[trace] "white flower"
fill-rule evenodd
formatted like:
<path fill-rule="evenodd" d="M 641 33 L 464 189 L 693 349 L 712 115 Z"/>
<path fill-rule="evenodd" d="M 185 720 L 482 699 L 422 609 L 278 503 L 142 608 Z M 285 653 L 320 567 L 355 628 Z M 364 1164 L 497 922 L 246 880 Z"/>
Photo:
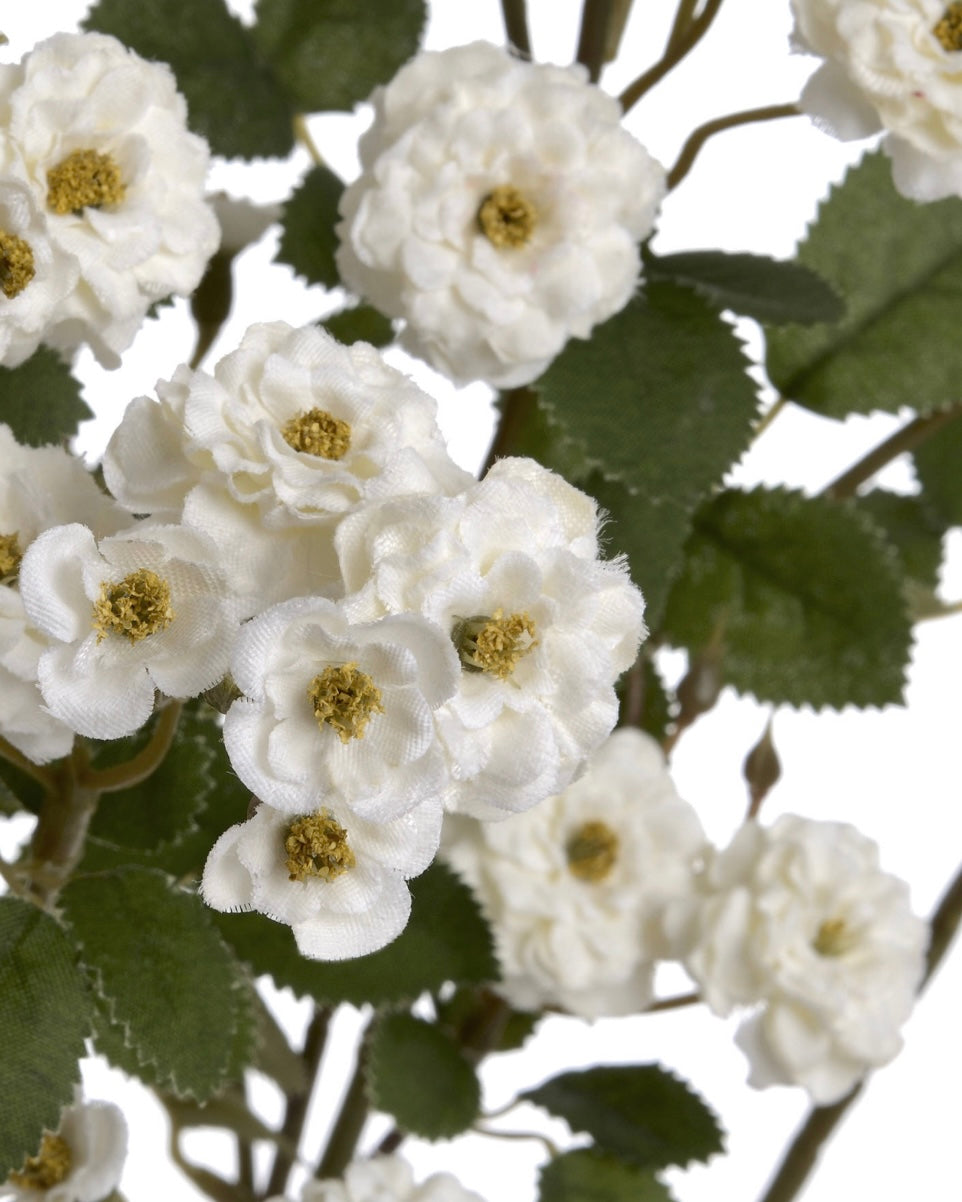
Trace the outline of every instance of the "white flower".
<path fill-rule="evenodd" d="M 95 33 L 60 33 L 38 44 L 22 61 L 19 83 L 8 94 L 0 157 L 3 175 L 27 184 L 45 215 L 49 241 L 73 259 L 79 269 L 79 280 L 58 309 L 56 326 L 47 332 L 46 341 L 69 348 L 86 339 L 102 362 L 113 366 L 134 337 L 151 304 L 173 293 L 187 295 L 196 287 L 219 240 L 219 225 L 203 194 L 209 154 L 205 141 L 187 130 L 185 102 L 167 65 L 145 61 L 112 37 Z"/>
<path fill-rule="evenodd" d="M 500 460 L 482 481 L 456 498 L 413 498 L 370 508 L 343 521 L 336 539 L 346 586 L 360 612 L 366 606 L 371 615 L 410 612 L 421 614 L 447 632 L 458 649 L 462 665 L 457 694 L 439 710 L 438 719 L 456 784 L 451 807 L 483 818 L 523 810 L 566 787 L 613 728 L 617 716 L 616 679 L 633 662 L 643 632 L 641 595 L 630 581 L 624 560 L 599 560 L 597 503 L 530 459 Z"/>
<path fill-rule="evenodd" d="M 885 129 L 884 147 L 893 160 L 893 179 L 898 190 L 912 199 L 928 201 L 962 193 L 962 3 L 935 0 L 791 0 L 796 23 L 795 39 L 799 48 L 826 59 L 802 92 L 800 106 L 827 130 L 843 140 L 862 138 Z"/>
<path fill-rule="evenodd" d="M 222 911 L 255 910 L 291 927 L 300 953 L 311 959 L 338 960 L 370 954 L 396 938 L 408 921 L 412 899 L 405 880 L 422 872 L 432 861 L 439 843 L 442 808 L 438 799 L 428 800 L 395 821 L 370 823 L 340 804 L 324 802 L 311 811 L 292 816 L 261 802 L 251 818 L 228 829 L 214 844 L 204 869 L 200 892 L 209 906 Z"/>
<path fill-rule="evenodd" d="M 899 1029 L 909 1015 L 923 973 L 928 926 L 911 912 L 906 883 L 880 870 L 877 845 L 850 825 L 783 815 L 768 829 L 747 822 L 728 847 L 709 862 L 696 901 L 680 905 L 672 922 L 688 947 L 682 959 L 714 1012 L 725 1015 L 738 1005 L 762 1007 L 740 1032 L 739 1042 L 752 1061 L 751 1084 L 795 1083 L 804 1086 L 817 1104 L 828 1104 L 842 1097 L 867 1070 L 888 1063 L 902 1047 Z"/>
<path fill-rule="evenodd" d="M 664 954 L 658 919 L 662 903 L 690 892 L 694 861 L 704 846 L 704 834 L 694 810 L 677 795 L 658 744 L 638 729 L 621 728 L 595 753 L 584 776 L 559 795 L 500 823 L 479 823 L 467 818 L 450 819 L 445 831 L 444 856 L 475 891 L 493 928 L 503 975 L 500 990 L 517 1008 L 535 1010 L 554 1005 L 585 1017 L 637 1013 L 651 1001 L 654 961 Z"/>
<path fill-rule="evenodd" d="M 37 664 L 40 687 L 49 710 L 79 734 L 98 739 L 116 739 L 136 731 L 153 712 L 155 688 L 171 697 L 184 698 L 197 695 L 220 680 L 226 672 L 237 623 L 217 563 L 216 546 L 199 533 L 177 526 L 141 526 L 97 542 L 88 528 L 76 523 L 53 528 L 38 537 L 25 553 L 20 570 L 21 594 L 29 621 L 52 642 Z"/>
<path fill-rule="evenodd" d="M 433 1174 L 419 1184 L 415 1184 L 412 1170 L 408 1164 L 397 1156 L 377 1156 L 370 1159 L 356 1161 L 347 1166 L 343 1179 L 308 1181 L 303 1188 L 300 1202 L 484 1202 L 479 1195 L 464 1188 L 452 1174 L 446 1172 Z M 282 1199 L 273 1199 L 269 1202 L 282 1202 Z"/>
<path fill-rule="evenodd" d="M 286 812 L 305 812 L 328 800 L 376 822 L 396 818 L 428 797 L 441 797 L 448 785 L 447 767 L 435 727 L 434 712 L 454 691 L 460 670 L 447 634 L 416 615 L 396 615 L 365 622 L 351 622 L 349 611 L 326 599 L 305 597 L 279 604 L 253 618 L 240 631 L 231 668 L 235 682 L 245 696 L 233 703 L 225 718 L 224 742 L 236 773 L 260 799 Z"/>
<path fill-rule="evenodd" d="M 375 123 L 360 141 L 362 175 L 342 196 L 338 267 L 345 282 L 391 317 L 406 319 L 402 342 L 457 382 L 481 378 L 504 388 L 536 379 L 571 337 L 587 338 L 593 326 L 625 306 L 637 286 L 640 263 L 637 243 L 649 233 L 665 187 L 663 170 L 622 126 L 619 103 L 588 82 L 585 70 L 527 63 L 490 44 L 476 43 L 442 52 L 426 52 L 409 62 L 389 85 L 374 92 Z"/>
<path fill-rule="evenodd" d="M 37 1155 L 28 1159 L 23 1168 L 13 1173 L 0 1186 L 0 1197 L 14 1199 L 18 1202 L 102 1202 L 119 1183 L 127 1151 L 127 1126 L 121 1110 L 110 1102 L 79 1102 L 65 1109 L 57 1133 L 46 1133 Z"/>

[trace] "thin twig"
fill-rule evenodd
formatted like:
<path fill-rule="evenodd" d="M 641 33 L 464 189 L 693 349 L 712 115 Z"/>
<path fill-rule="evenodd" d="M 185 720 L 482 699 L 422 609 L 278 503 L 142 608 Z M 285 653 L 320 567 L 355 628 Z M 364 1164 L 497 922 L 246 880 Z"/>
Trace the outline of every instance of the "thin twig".
<path fill-rule="evenodd" d="M 509 1140 L 516 1140 L 537 1141 L 542 1143 L 546 1149 L 550 1158 L 554 1159 L 560 1154 L 558 1146 L 544 1134 L 536 1132 L 526 1132 L 502 1131 L 488 1127 L 477 1121 L 471 1129 L 479 1135 Z"/>
<path fill-rule="evenodd" d="M 113 792 L 132 787 L 146 780 L 160 766 L 169 750 L 176 732 L 183 706 L 181 701 L 168 701 L 160 711 L 148 744 L 130 760 L 101 770 L 86 766 L 79 774 L 78 781 L 81 787 L 100 793 Z"/>
<path fill-rule="evenodd" d="M 699 1004 L 702 1000 L 701 996 L 697 991 L 656 1000 L 645 1009 L 644 1013 L 660 1012 L 683 1008 L 692 1005 Z"/>
<path fill-rule="evenodd" d="M 354 1072 L 315 1175 L 319 1179 L 340 1177 L 352 1159 L 369 1112 L 366 1081 L 367 1037 L 366 1032 L 358 1049 Z"/>
<path fill-rule="evenodd" d="M 801 111 L 795 101 L 783 104 L 769 105 L 731 113 L 708 121 L 693 131 L 684 144 L 676 162 L 668 173 L 667 184 L 669 191 L 676 187 L 691 169 L 698 154 L 710 138 L 721 132 L 744 125 L 785 118 L 800 115 Z"/>
<path fill-rule="evenodd" d="M 678 36 L 673 46 L 669 40 L 669 45 L 662 57 L 625 88 L 618 99 L 625 114 L 688 54 L 706 34 L 717 13 L 721 6 L 722 0 L 708 0 L 701 13 L 690 21 L 685 32 Z"/>
<path fill-rule="evenodd" d="M 270 1195 L 282 1194 L 286 1188 L 288 1177 L 304 1134 L 304 1128 L 310 1101 L 319 1071 L 327 1040 L 331 1016 L 330 1008 L 318 1008 L 308 1028 L 301 1056 L 306 1069 L 307 1085 L 303 1093 L 288 1097 L 281 1133 L 289 1142 L 288 1148 L 278 1145 L 266 1193 Z"/>
<path fill-rule="evenodd" d="M 699 0 L 680 0 L 666 44 L 665 55 L 675 50 L 688 31 L 695 17 Z"/>
<path fill-rule="evenodd" d="M 779 396 L 760 419 L 754 428 L 753 433 L 753 439 L 756 440 L 768 429 L 787 406 L 788 400 L 783 396 Z"/>
<path fill-rule="evenodd" d="M 310 133 L 306 118 L 303 114 L 297 113 L 293 119 L 293 125 L 295 137 L 306 149 L 315 166 L 324 167 L 326 163 Z"/>
<path fill-rule="evenodd" d="M 48 794 L 55 792 L 56 788 L 55 778 L 50 771 L 30 760 L 4 738 L 0 735 L 0 757 L 6 760 L 24 774 L 29 776 L 40 784 Z"/>
<path fill-rule="evenodd" d="M 606 58 L 606 51 L 609 39 L 608 30 L 614 14 L 614 0 L 584 0 L 576 59 L 580 63 L 587 67 L 591 81 L 596 83 L 600 77 Z"/>
<path fill-rule="evenodd" d="M 761 1202 L 793 1202 L 815 1167 L 820 1152 L 838 1125 L 865 1088 L 864 1080 L 856 1086 L 843 1098 L 831 1105 L 814 1108 L 789 1147 Z M 944 893 L 930 921 L 930 939 L 924 976 L 919 988 L 920 993 L 925 989 L 947 952 L 957 932 L 962 916 L 962 869 L 960 869 Z"/>
<path fill-rule="evenodd" d="M 482 478 L 498 458 L 511 454 L 516 448 L 516 439 L 519 431 L 523 428 L 536 404 L 536 394 L 531 388 L 522 387 L 505 391 L 501 395 L 500 417 L 490 449 L 481 473 Z"/>
<path fill-rule="evenodd" d="M 501 0 L 501 5 L 507 40 L 512 48 L 520 55 L 527 59 L 531 58 L 532 51 L 527 18 L 527 8 L 525 0 Z"/>
<path fill-rule="evenodd" d="M 394 1126 L 383 1138 L 378 1145 L 376 1151 L 376 1155 L 390 1155 L 401 1145 L 406 1137 L 404 1132 L 398 1127 Z"/>

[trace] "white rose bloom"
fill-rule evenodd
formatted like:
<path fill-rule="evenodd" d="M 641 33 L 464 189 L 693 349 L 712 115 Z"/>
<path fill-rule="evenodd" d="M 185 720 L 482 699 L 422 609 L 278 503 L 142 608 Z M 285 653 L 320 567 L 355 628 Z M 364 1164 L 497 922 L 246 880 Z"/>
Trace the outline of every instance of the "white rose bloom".
<path fill-rule="evenodd" d="M 475 891 L 492 926 L 502 969 L 500 990 L 515 1008 L 534 1010 L 553 1005 L 588 1018 L 641 1012 L 651 1002 L 654 961 L 665 954 L 658 915 L 665 902 L 691 892 L 694 862 L 704 848 L 704 834 L 694 810 L 677 795 L 658 743 L 638 729 L 621 728 L 595 753 L 583 778 L 531 810 L 498 823 L 479 823 L 467 818 L 453 818 L 445 832 L 444 856 Z"/>
<path fill-rule="evenodd" d="M 172 698 L 194 697 L 224 677 L 237 627 L 233 604 L 226 591 L 214 544 L 198 532 L 175 526 L 141 526 L 97 542 L 89 529 L 75 523 L 49 529 L 32 543 L 21 561 L 20 588 L 28 620 L 51 641 L 38 663 L 39 686 L 49 710 L 79 734 L 98 739 L 116 739 L 135 732 L 153 711 L 155 688 Z"/>
<path fill-rule="evenodd" d="M 907 885 L 879 868 L 877 844 L 847 824 L 782 815 L 769 829 L 747 822 L 726 850 L 715 854 L 701 880 L 697 900 L 679 905 L 672 921 L 686 948 L 682 959 L 714 1012 L 725 1015 L 738 1005 L 761 1007 L 739 1033 L 739 1042 L 752 1061 L 751 1083 L 757 1086 L 779 1083 L 803 1085 L 820 1106 L 838 1100 L 869 1070 L 889 1062 L 901 1048 L 900 1028 L 910 1013 L 923 971 L 929 928 L 910 909 Z"/>
<path fill-rule="evenodd" d="M 203 194 L 209 154 L 205 141 L 187 130 L 185 102 L 167 65 L 147 62 L 112 37 L 95 33 L 60 33 L 38 44 L 23 60 L 20 83 L 9 94 L 0 157 L 4 175 L 27 184 L 45 214 L 48 239 L 78 265 L 79 280 L 59 308 L 57 325 L 47 333 L 47 341 L 69 348 L 88 340 L 98 358 L 107 365 L 116 365 L 153 303 L 173 293 L 188 295 L 196 287 L 219 241 L 219 225 Z"/>
<path fill-rule="evenodd" d="M 294 815 L 261 803 L 251 818 L 228 829 L 213 846 L 204 869 L 200 892 L 209 906 L 222 911 L 255 910 L 291 927 L 300 953 L 311 959 L 338 960 L 370 954 L 396 938 L 408 921 L 412 901 L 405 879 L 420 874 L 431 862 L 439 845 L 442 808 L 438 799 L 428 800 L 403 816 L 388 822 L 368 822 L 341 804 L 325 802 L 312 811 Z"/>
<path fill-rule="evenodd" d="M 599 560 L 597 505 L 591 498 L 530 459 L 500 460 L 482 481 L 456 498 L 413 498 L 370 508 L 343 521 L 336 539 L 347 590 L 371 613 L 420 613 L 450 635 L 463 665 L 456 695 L 439 710 L 438 719 L 455 783 L 450 806 L 479 817 L 503 816 L 506 811 L 521 811 L 565 788 L 611 731 L 617 718 L 616 679 L 634 660 L 643 631 L 641 595 L 630 581 L 624 560 Z"/>
<path fill-rule="evenodd" d="M 860 138 L 885 130 L 884 147 L 892 159 L 894 184 L 904 195 L 924 202 L 962 193 L 962 3 L 937 0 L 791 0 L 796 23 L 795 40 L 799 48 L 826 59 L 802 92 L 801 107 L 829 132 L 844 140 Z"/>
<path fill-rule="evenodd" d="M 351 622 L 350 610 L 322 598 L 306 597 L 286 601 L 258 615 L 241 628 L 230 671 L 244 696 L 233 703 L 224 720 L 224 743 L 239 778 L 262 800 L 285 812 L 303 812 L 329 800 L 373 821 L 391 820 L 409 811 L 427 797 L 440 797 L 448 787 L 448 770 L 435 725 L 435 710 L 454 693 L 460 669 L 447 633 L 414 614 L 387 616 L 374 621 Z"/>
<path fill-rule="evenodd" d="M 0 1197 L 13 1199 L 17 1202 L 102 1202 L 119 1184 L 127 1152 L 127 1125 L 121 1110 L 110 1102 L 96 1101 L 78 1103 L 65 1109 L 57 1133 L 45 1133 L 38 1155 L 30 1157 L 21 1169 L 11 1174 L 0 1186 Z"/>
<path fill-rule="evenodd" d="M 407 1162 L 394 1155 L 356 1161 L 347 1166 L 343 1179 L 307 1181 L 302 1191 L 301 1202 L 484 1202 L 479 1195 L 464 1188 L 452 1174 L 446 1172 L 433 1174 L 419 1184 L 415 1184 L 413 1173 Z M 279 1197 L 269 1202 L 284 1202 Z"/>
<path fill-rule="evenodd" d="M 375 121 L 360 143 L 362 176 L 343 193 L 337 262 L 343 280 L 388 315 L 406 320 L 402 342 L 458 383 L 481 378 L 501 387 L 521 385 L 538 377 L 570 337 L 588 338 L 593 327 L 625 306 L 639 283 L 639 241 L 649 234 L 665 187 L 664 170 L 622 126 L 619 103 L 589 82 L 582 66 L 560 67 L 527 63 L 492 45 L 478 43 L 441 52 L 425 52 L 408 63 L 388 86 L 373 93 Z"/>

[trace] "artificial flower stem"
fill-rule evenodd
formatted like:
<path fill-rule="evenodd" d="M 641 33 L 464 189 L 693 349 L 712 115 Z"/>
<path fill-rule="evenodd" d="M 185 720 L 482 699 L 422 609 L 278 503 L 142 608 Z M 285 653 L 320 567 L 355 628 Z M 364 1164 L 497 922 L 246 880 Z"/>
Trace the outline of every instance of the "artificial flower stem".
<path fill-rule="evenodd" d="M 100 793 L 113 792 L 132 787 L 146 780 L 160 766 L 169 750 L 176 732 L 183 706 L 181 701 L 168 701 L 160 711 L 155 728 L 147 745 L 136 755 L 129 760 L 109 768 L 100 770 L 84 766 L 79 775 L 79 783 L 85 788 Z"/>
<path fill-rule="evenodd" d="M 666 56 L 676 50 L 688 32 L 696 16 L 699 0 L 680 0 L 669 34 L 665 49 Z"/>
<path fill-rule="evenodd" d="M 37 764 L 30 760 L 4 738 L 0 735 L 0 756 L 20 771 L 40 783 L 48 795 L 53 794 L 56 790 L 55 778 L 49 770 Z"/>
<path fill-rule="evenodd" d="M 820 1151 L 850 1108 L 864 1090 L 866 1082 L 862 1081 L 840 1100 L 832 1105 L 813 1108 L 789 1147 L 760 1202 L 794 1202 L 816 1165 Z M 931 932 L 925 972 L 919 987 L 920 994 L 926 987 L 948 951 L 962 920 L 962 867 L 942 895 L 930 921 Z"/>
<path fill-rule="evenodd" d="M 597 83 L 607 58 L 606 52 L 609 40 L 609 28 L 615 15 L 615 0 L 584 0 L 576 59 L 580 63 L 588 69 L 591 81 Z"/>
<path fill-rule="evenodd" d="M 645 1009 L 644 1013 L 660 1012 L 678 1009 L 697 1004 L 702 1001 L 701 995 L 696 991 L 656 1000 Z"/>
<path fill-rule="evenodd" d="M 323 168 L 326 164 L 310 132 L 305 115 L 298 112 L 293 119 L 293 126 L 296 140 L 306 149 L 314 165 Z"/>
<path fill-rule="evenodd" d="M 674 45 L 670 43 L 662 57 L 624 89 L 619 98 L 623 112 L 627 113 L 636 103 L 677 65 L 705 35 L 721 6 L 722 0 L 708 0 L 699 16 L 692 19 L 684 33 L 680 33 Z"/>
<path fill-rule="evenodd" d="M 900 454 L 913 450 L 962 414 L 962 400 L 935 412 L 918 416 L 896 431 L 825 488 L 822 494 L 835 500 L 847 499 L 855 495 L 859 487 Z"/>
<path fill-rule="evenodd" d="M 310 1101 L 316 1082 L 327 1041 L 332 1010 L 325 1008 L 317 1008 L 308 1028 L 301 1056 L 304 1065 L 307 1085 L 301 1093 L 291 1094 L 287 1097 L 285 1115 L 279 1134 L 288 1144 L 278 1143 L 275 1158 L 266 1192 L 270 1195 L 282 1194 L 286 1188 L 288 1177 L 296 1158 L 296 1151 L 304 1134 L 306 1118 Z"/>
<path fill-rule="evenodd" d="M 669 191 L 675 188 L 690 171 L 698 154 L 709 139 L 720 132 L 744 125 L 800 115 L 801 111 L 795 101 L 739 111 L 713 119 L 696 128 L 687 139 L 674 165 L 668 173 L 667 184 Z"/>
<path fill-rule="evenodd" d="M 542 1143 L 551 1159 L 557 1158 L 560 1154 L 560 1148 L 544 1134 L 537 1132 L 500 1131 L 476 1122 L 471 1129 L 476 1133 L 483 1136 L 511 1140 L 518 1140 L 537 1141 Z"/>
<path fill-rule="evenodd" d="M 318 1179 L 340 1177 L 353 1157 L 370 1109 L 366 1086 L 367 1030 L 362 1037 L 358 1052 L 354 1071 L 340 1110 L 315 1174 Z"/>
<path fill-rule="evenodd" d="M 531 59 L 532 50 L 528 25 L 526 0 L 501 0 L 502 14 L 508 43 L 517 53 L 526 58 Z"/>
<path fill-rule="evenodd" d="M 784 410 L 788 403 L 787 397 L 779 396 L 775 401 L 765 412 L 756 425 L 753 432 L 753 440 L 757 440 L 773 423 L 776 419 Z"/>
<path fill-rule="evenodd" d="M 68 878 L 82 854 L 87 830 L 99 797 L 97 792 L 81 785 L 79 775 L 87 754 L 78 744 L 72 754 L 63 761 L 58 776 L 58 788 L 46 798 L 41 808 L 30 846 L 30 873 L 34 892 L 44 904 L 51 901 Z"/>
<path fill-rule="evenodd" d="M 518 444 L 522 434 L 532 417 L 536 412 L 537 400 L 533 388 L 521 387 L 502 392 L 499 399 L 500 416 L 492 443 L 480 475 L 482 479 L 498 459 L 519 452 Z"/>

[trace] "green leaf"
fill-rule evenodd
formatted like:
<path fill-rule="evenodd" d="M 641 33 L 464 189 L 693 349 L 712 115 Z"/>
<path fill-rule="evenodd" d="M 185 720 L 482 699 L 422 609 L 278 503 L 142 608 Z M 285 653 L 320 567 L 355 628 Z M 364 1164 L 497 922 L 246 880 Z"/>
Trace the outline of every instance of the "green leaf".
<path fill-rule="evenodd" d="M 81 397 L 79 382 L 73 377 L 68 366 L 51 350 L 42 348 L 17 368 L 0 367 L 0 421 L 8 425 L 19 442 L 35 446 L 59 443 L 76 434 L 79 423 L 95 416 Z"/>
<path fill-rule="evenodd" d="M 368 956 L 350 961 L 323 963 L 306 959 L 298 953 L 290 929 L 258 914 L 218 914 L 215 919 L 221 932 L 256 975 L 269 973 L 279 987 L 291 987 L 296 994 L 311 996 L 324 1005 L 372 1003 L 376 1005 L 408 1003 L 424 991 L 436 991 L 444 982 L 473 983 L 497 979 L 499 974 L 489 931 L 469 890 L 446 868 L 437 862 L 411 883 L 413 910 L 407 927 L 392 944 Z"/>
<path fill-rule="evenodd" d="M 723 1150 L 723 1134 L 711 1110 L 687 1084 L 656 1064 L 606 1066 L 567 1072 L 520 1096 L 567 1120 L 574 1131 L 585 1131 L 593 1137 L 600 1150 L 641 1168 L 657 1169 L 672 1165 L 684 1167 L 692 1161 L 706 1161 L 710 1156 Z"/>
<path fill-rule="evenodd" d="M 672 1202 L 672 1198 L 666 1186 L 649 1171 L 607 1156 L 593 1149 L 576 1149 L 553 1159 L 542 1168 L 539 1184 L 539 1202 Z"/>
<path fill-rule="evenodd" d="M 238 1027 L 251 1023 L 243 974 L 211 923 L 208 911 L 198 896 L 182 890 L 160 871 L 132 867 L 75 879 L 64 890 L 61 899 L 67 919 L 81 947 L 81 958 L 96 988 L 106 1002 L 111 1022 L 123 1028 L 126 1043 L 133 1049 L 141 1075 L 180 1096 L 209 1097 L 228 1080 L 238 1061 Z"/>
<path fill-rule="evenodd" d="M 369 1089 L 372 1105 L 394 1116 L 399 1127 L 407 1133 L 431 1140 L 453 1137 L 471 1126 L 477 1116 L 480 1103 L 480 1087 L 474 1070 L 455 1043 L 435 1025 L 402 1013 L 393 1013 L 382 1017 L 375 1026 L 369 1046 Z"/>
<path fill-rule="evenodd" d="M 329 288 L 339 286 L 340 279 L 334 258 L 338 243 L 334 228 L 338 220 L 338 203 L 343 190 L 342 182 L 326 167 L 315 167 L 309 172 L 284 206 L 281 222 L 282 230 L 276 261 L 287 264 L 310 284 L 321 284 Z"/>
<path fill-rule="evenodd" d="M 846 301 L 846 316 L 836 324 L 768 331 L 768 374 L 781 394 L 831 418 L 877 410 L 896 411 L 904 405 L 922 411 L 957 399 L 962 367 L 962 342 L 959 338 L 957 315 L 962 299 L 962 200 L 956 198 L 920 205 L 899 195 L 892 186 L 890 160 L 880 153 L 866 156 L 830 194 L 799 250 L 797 259 L 825 278 Z"/>
<path fill-rule="evenodd" d="M 928 589 L 936 589 L 942 557 L 942 540 L 946 527 L 924 497 L 900 495 L 880 489 L 874 490 L 855 499 L 856 506 L 868 515 L 883 531 L 898 554 L 903 575 Z"/>
<path fill-rule="evenodd" d="M 363 5 L 351 0 L 257 0 L 254 37 L 265 57 L 269 60 L 298 107 L 305 111 L 351 110 L 356 103 L 366 100 L 376 85 L 387 82 L 418 49 L 426 17 L 425 0 L 367 0 Z"/>
<path fill-rule="evenodd" d="M 749 492 L 723 491 L 696 516 L 694 532 L 687 546 L 685 567 L 672 588 L 663 629 L 669 641 L 696 652 L 722 638 L 724 679 L 738 689 L 770 702 L 819 707 L 878 706 L 901 701 L 912 633 L 904 606 L 897 556 L 874 524 L 854 506 L 780 489 L 759 489 Z"/>
<path fill-rule="evenodd" d="M 0 898 L 0 1029 L 3 1033 L 4 1051 L 0 1066 L 0 1181 L 22 1166 L 26 1158 L 38 1153 L 44 1129 L 57 1130 L 62 1108 L 73 1102 L 73 1087 L 79 1080 L 78 1059 L 84 1055 L 84 1040 L 90 1028 L 92 1006 L 75 962 L 75 952 L 65 932 L 50 915 L 19 899 L 7 896 Z"/>
<path fill-rule="evenodd" d="M 377 310 L 367 304 L 361 304 L 355 307 L 342 310 L 325 320 L 322 324 L 325 329 L 340 342 L 348 346 L 361 340 L 379 348 L 389 345 L 394 340 L 394 331 L 391 321 Z"/>
<path fill-rule="evenodd" d="M 757 403 L 755 385 L 746 373 L 747 362 L 730 327 L 698 295 L 672 284 L 652 284 L 647 293 L 594 331 L 590 341 L 572 340 L 538 383 L 541 400 L 551 419 L 578 448 L 585 460 L 631 492 L 688 512 L 748 446 Z"/>
<path fill-rule="evenodd" d="M 776 260 L 762 255 L 716 251 L 691 251 L 659 257 L 647 253 L 645 257 L 645 275 L 650 280 L 667 280 L 693 289 L 715 308 L 732 310 L 762 322 L 808 324 L 837 321 L 844 315 L 844 304 L 834 289 L 816 272 L 800 263 Z"/>
<path fill-rule="evenodd" d="M 176 75 L 178 87 L 187 100 L 189 128 L 207 139 L 214 153 L 229 157 L 286 156 L 293 147 L 294 105 L 269 64 L 265 62 L 248 30 L 229 11 L 223 0 L 166 0 L 162 3 L 131 3 L 127 0 L 99 0 L 82 24 L 85 29 L 112 34 L 146 59 L 168 63 Z"/>
<path fill-rule="evenodd" d="M 962 438 L 962 413 L 913 451 L 917 478 L 922 488 L 922 494 L 927 503 L 947 526 L 962 526 Z"/>

